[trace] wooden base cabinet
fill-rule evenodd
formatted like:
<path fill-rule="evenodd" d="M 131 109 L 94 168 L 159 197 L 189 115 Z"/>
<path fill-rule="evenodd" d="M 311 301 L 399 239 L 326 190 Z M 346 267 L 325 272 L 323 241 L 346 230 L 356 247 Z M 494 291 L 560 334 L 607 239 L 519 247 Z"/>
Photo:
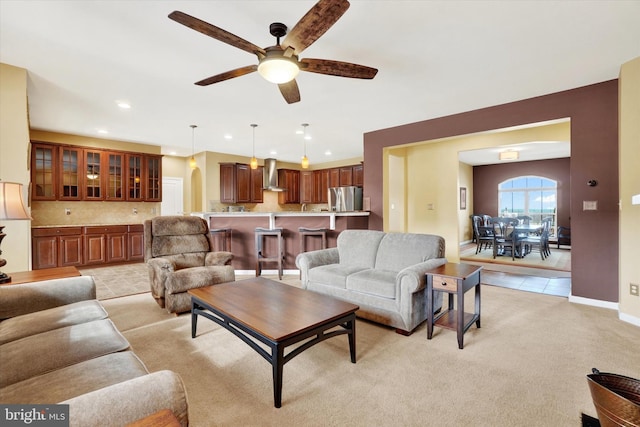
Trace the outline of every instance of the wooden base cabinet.
<path fill-rule="evenodd" d="M 81 227 L 61 227 L 59 228 L 36 228 L 32 230 L 32 255 L 33 269 L 40 269 L 70 266 L 78 266 L 82 265 L 83 257 L 83 250 L 82 231 Z"/>
<path fill-rule="evenodd" d="M 135 261 L 142 261 L 144 257 L 144 240 L 142 223 L 132 225 L 119 225 L 72 227 L 49 227 L 32 229 L 32 270 L 38 270 L 48 268 L 71 266 L 81 267 L 82 266 L 104 264 L 112 264 Z"/>

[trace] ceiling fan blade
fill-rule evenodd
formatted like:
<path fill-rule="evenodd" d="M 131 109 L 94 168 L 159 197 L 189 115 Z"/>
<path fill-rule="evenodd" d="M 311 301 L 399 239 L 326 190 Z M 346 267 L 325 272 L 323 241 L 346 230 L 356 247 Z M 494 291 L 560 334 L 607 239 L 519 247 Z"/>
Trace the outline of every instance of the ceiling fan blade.
<path fill-rule="evenodd" d="M 288 104 L 296 103 L 300 101 L 300 94 L 297 83 L 295 79 L 294 79 L 289 82 L 281 84 L 278 84 L 281 93 L 285 99 Z"/>
<path fill-rule="evenodd" d="M 304 71 L 343 77 L 366 79 L 370 79 L 374 78 L 378 71 L 377 69 L 357 64 L 339 61 L 320 59 L 306 58 L 299 61 L 301 70 Z"/>
<path fill-rule="evenodd" d="M 350 5 L 347 0 L 320 0 L 307 12 L 289 32 L 281 45 L 284 50 L 289 46 L 293 47 L 297 55 L 312 44 L 328 30 L 346 11 Z"/>
<path fill-rule="evenodd" d="M 223 73 L 204 79 L 195 83 L 197 85 L 201 86 L 205 86 L 220 82 L 237 77 L 238 77 L 257 71 L 257 64 L 248 66 L 236 69 Z"/>
<path fill-rule="evenodd" d="M 179 11 L 175 11 L 168 15 L 169 18 L 177 22 L 213 38 L 253 54 L 264 53 L 265 50 L 227 31 L 199 19 Z"/>

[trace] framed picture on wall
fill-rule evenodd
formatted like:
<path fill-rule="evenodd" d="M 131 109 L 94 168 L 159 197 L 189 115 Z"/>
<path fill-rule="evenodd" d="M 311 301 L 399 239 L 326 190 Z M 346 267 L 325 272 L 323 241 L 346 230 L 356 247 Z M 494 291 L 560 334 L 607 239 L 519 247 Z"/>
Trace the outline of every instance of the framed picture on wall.
<path fill-rule="evenodd" d="M 467 204 L 467 191 L 466 187 L 460 187 L 460 209 L 462 210 L 466 210 Z"/>

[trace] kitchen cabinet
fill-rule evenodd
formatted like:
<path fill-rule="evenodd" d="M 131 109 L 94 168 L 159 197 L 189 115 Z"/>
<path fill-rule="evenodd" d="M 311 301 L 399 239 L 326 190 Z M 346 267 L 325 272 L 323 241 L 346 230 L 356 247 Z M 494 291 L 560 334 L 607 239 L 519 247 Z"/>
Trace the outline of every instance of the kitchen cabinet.
<path fill-rule="evenodd" d="M 127 248 L 127 261 L 140 261 L 144 259 L 144 241 L 143 224 L 137 224 L 135 225 L 128 225 L 127 236 L 128 247 Z"/>
<path fill-rule="evenodd" d="M 256 169 L 251 169 L 251 176 L 250 185 L 251 189 L 250 198 L 252 203 L 262 203 L 263 201 L 264 167 L 259 165 Z"/>
<path fill-rule="evenodd" d="M 143 185 L 144 181 L 143 176 L 143 156 L 138 154 L 128 154 L 125 156 L 126 174 L 126 200 L 131 201 L 143 201 Z"/>
<path fill-rule="evenodd" d="M 349 186 L 353 185 L 353 170 L 352 166 L 347 166 L 343 167 L 339 167 L 339 186 Z"/>
<path fill-rule="evenodd" d="M 144 236 L 142 224 L 134 224 L 130 225 L 119 225 L 60 227 L 41 227 L 32 228 L 32 270 L 66 266 L 81 266 L 101 264 L 113 264 L 130 261 L 140 261 L 144 259 Z"/>
<path fill-rule="evenodd" d="M 329 187 L 339 187 L 340 185 L 340 172 L 339 168 L 332 168 L 330 169 L 329 170 Z"/>
<path fill-rule="evenodd" d="M 146 166 L 144 172 L 146 179 L 146 190 L 145 201 L 155 201 L 159 202 L 162 201 L 161 170 L 162 165 L 161 160 L 161 156 L 155 156 L 149 155 L 145 157 L 146 161 Z"/>
<path fill-rule="evenodd" d="M 300 203 L 314 203 L 315 198 L 314 185 L 314 179 L 315 175 L 313 171 L 300 171 Z"/>
<path fill-rule="evenodd" d="M 300 170 L 282 169 L 278 169 L 278 185 L 285 190 L 278 194 L 278 204 L 296 204 L 300 203 Z"/>
<path fill-rule="evenodd" d="M 58 159 L 58 174 L 60 193 L 58 196 L 58 200 L 73 201 L 82 200 L 81 188 L 83 180 L 82 181 L 83 161 L 83 152 L 82 148 L 74 147 L 60 147 Z"/>
<path fill-rule="evenodd" d="M 89 226 L 84 228 L 84 264 L 88 265 L 102 263 L 114 263 L 127 261 L 127 225 L 115 225 L 113 226 Z"/>
<path fill-rule="evenodd" d="M 364 182 L 363 178 L 363 165 L 362 163 L 358 165 L 354 165 L 352 169 L 353 173 L 353 185 L 361 187 L 363 187 Z"/>
<path fill-rule="evenodd" d="M 158 155 L 109 151 L 93 148 L 46 143 L 33 141 L 31 149 L 31 200 L 98 201 L 161 201 L 162 195 L 161 178 L 162 156 Z"/>
<path fill-rule="evenodd" d="M 81 227 L 61 227 L 57 228 L 38 228 L 32 229 L 32 251 L 33 269 L 39 269 L 69 266 L 79 266 L 83 263 Z"/>
<path fill-rule="evenodd" d="M 106 182 L 105 183 L 106 192 L 104 200 L 115 201 L 125 200 L 126 193 L 125 186 L 126 182 L 125 177 L 125 154 L 122 153 L 109 152 L 105 154 L 107 168 L 105 175 Z"/>
<path fill-rule="evenodd" d="M 57 196 L 57 181 L 56 176 L 58 151 L 56 147 L 46 144 L 33 143 L 31 151 L 31 183 L 32 189 L 31 200 L 56 200 Z"/>
<path fill-rule="evenodd" d="M 221 203 L 263 203 L 263 192 L 262 188 L 263 182 L 263 169 L 262 165 L 253 171 L 248 164 L 232 163 L 220 163 L 220 199 Z"/>
<path fill-rule="evenodd" d="M 331 172 L 327 169 L 320 170 L 314 171 L 314 199 L 313 203 L 328 203 L 329 174 Z"/>

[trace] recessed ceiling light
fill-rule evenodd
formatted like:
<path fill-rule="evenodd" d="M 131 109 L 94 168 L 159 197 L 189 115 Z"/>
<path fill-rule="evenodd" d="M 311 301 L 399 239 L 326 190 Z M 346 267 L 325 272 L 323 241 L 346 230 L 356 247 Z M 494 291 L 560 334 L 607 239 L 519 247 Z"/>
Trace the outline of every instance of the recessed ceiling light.
<path fill-rule="evenodd" d="M 224 139 L 230 140 L 232 139 L 232 135 L 230 134 L 225 134 L 224 137 Z"/>
<path fill-rule="evenodd" d="M 299 135 L 301 135 L 305 132 L 302 130 L 296 130 L 296 131 L 295 133 Z"/>
<path fill-rule="evenodd" d="M 128 102 L 122 101 L 117 101 L 117 105 L 122 109 L 130 109 L 131 107 L 131 106 Z"/>
<path fill-rule="evenodd" d="M 99 129 L 97 132 L 101 134 L 108 134 L 109 132 L 107 130 L 103 129 Z"/>
<path fill-rule="evenodd" d="M 168 154 L 172 155 L 176 155 L 177 154 L 176 151 L 172 151 Z"/>
<path fill-rule="evenodd" d="M 270 153 L 270 155 L 277 155 L 277 151 L 273 150 L 271 150 Z"/>
<path fill-rule="evenodd" d="M 326 150 L 328 151 L 325 151 L 325 155 L 328 156 L 332 155 L 332 152 L 330 150 Z"/>

